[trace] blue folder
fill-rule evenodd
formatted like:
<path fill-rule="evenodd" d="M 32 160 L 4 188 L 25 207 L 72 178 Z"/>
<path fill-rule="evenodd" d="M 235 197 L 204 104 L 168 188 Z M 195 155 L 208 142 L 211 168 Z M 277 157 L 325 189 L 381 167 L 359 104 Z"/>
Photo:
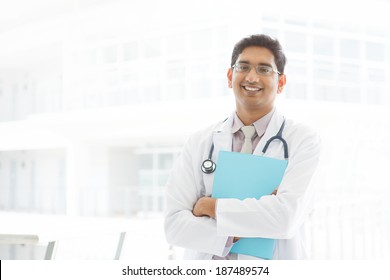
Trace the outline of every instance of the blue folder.
<path fill-rule="evenodd" d="M 270 195 L 280 184 L 287 166 L 287 160 L 282 160 L 270 158 L 262 156 L 232 152 L 220 151 L 217 162 L 217 167 L 215 173 L 212 193 L 212 197 L 219 198 L 235 198 L 239 199 L 254 198 L 258 199 L 264 195 Z M 266 259 L 272 259 L 274 248 L 275 239 L 261 238 L 242 238 L 232 246 L 231 252 L 253 256 Z"/>

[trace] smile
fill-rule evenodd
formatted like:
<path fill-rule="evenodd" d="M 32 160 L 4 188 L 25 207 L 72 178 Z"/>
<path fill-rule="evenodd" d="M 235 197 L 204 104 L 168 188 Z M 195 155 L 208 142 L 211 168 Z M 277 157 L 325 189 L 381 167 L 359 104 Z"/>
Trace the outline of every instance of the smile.
<path fill-rule="evenodd" d="M 262 90 L 262 88 L 253 86 L 242 86 L 244 90 L 248 91 L 249 92 L 257 92 Z"/>

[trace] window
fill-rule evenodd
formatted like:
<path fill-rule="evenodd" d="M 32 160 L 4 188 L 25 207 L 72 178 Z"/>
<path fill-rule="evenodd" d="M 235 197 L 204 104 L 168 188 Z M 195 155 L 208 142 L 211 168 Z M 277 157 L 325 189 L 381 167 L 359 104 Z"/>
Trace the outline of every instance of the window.
<path fill-rule="evenodd" d="M 385 59 L 385 48 L 384 44 L 377 43 L 371 42 L 367 42 L 366 45 L 366 57 L 368 60 L 379 61 L 384 61 Z"/>
<path fill-rule="evenodd" d="M 286 42 L 285 43 L 287 52 L 288 51 L 301 52 L 306 52 L 307 48 L 306 46 L 307 36 L 306 34 L 295 32 L 286 32 L 285 37 Z"/>
<path fill-rule="evenodd" d="M 134 60 L 138 58 L 138 43 L 136 42 L 128 42 L 124 44 L 123 45 L 123 60 L 125 61 Z"/>
<path fill-rule="evenodd" d="M 186 68 L 184 62 L 179 60 L 175 61 L 168 61 L 166 65 L 166 78 L 169 79 L 184 79 L 185 77 L 185 72 Z"/>
<path fill-rule="evenodd" d="M 373 82 L 384 82 L 385 80 L 385 70 L 383 69 L 374 68 L 370 68 L 368 69 L 367 70 L 367 76 L 366 76 L 368 81 Z"/>
<path fill-rule="evenodd" d="M 334 64 L 329 62 L 319 61 L 314 61 L 314 67 L 313 65 L 314 71 L 314 78 L 317 79 L 325 79 L 330 80 L 334 79 L 335 73 L 334 68 Z"/>
<path fill-rule="evenodd" d="M 329 37 L 321 36 L 314 36 L 313 39 L 313 50 L 314 54 L 325 55 L 334 55 L 334 39 Z"/>
<path fill-rule="evenodd" d="M 111 46 L 108 46 L 103 49 L 103 62 L 106 63 L 116 63 L 118 60 L 118 47 L 115 45 Z"/>
<path fill-rule="evenodd" d="M 209 50 L 212 46 L 212 41 L 211 30 L 207 29 L 202 29 L 204 30 L 197 30 L 193 32 L 192 33 L 190 37 L 191 37 L 191 49 L 194 51 L 205 51 Z"/>
<path fill-rule="evenodd" d="M 307 62 L 303 60 L 291 60 L 286 64 L 286 68 L 285 70 L 286 74 L 291 75 L 293 75 L 299 77 L 307 76 Z"/>
<path fill-rule="evenodd" d="M 340 67 L 339 79 L 340 81 L 357 82 L 359 81 L 359 65 L 351 64 L 342 64 Z"/>
<path fill-rule="evenodd" d="M 161 39 L 159 38 L 152 38 L 147 40 L 146 40 L 143 45 L 144 55 L 145 58 L 150 58 L 160 56 L 162 55 L 162 46 Z"/>
<path fill-rule="evenodd" d="M 299 83 L 293 82 L 289 84 L 288 83 L 287 92 L 287 96 L 288 98 L 297 99 L 306 99 L 307 97 L 307 85 L 304 83 Z"/>
<path fill-rule="evenodd" d="M 341 39 L 340 42 L 340 55 L 345 58 L 358 58 L 360 55 L 360 44 L 357 40 L 347 39 Z"/>
<path fill-rule="evenodd" d="M 167 50 L 167 54 L 169 55 L 173 55 L 182 54 L 186 52 L 186 36 L 184 33 L 181 33 L 177 34 L 173 34 L 168 36 L 166 40 Z"/>

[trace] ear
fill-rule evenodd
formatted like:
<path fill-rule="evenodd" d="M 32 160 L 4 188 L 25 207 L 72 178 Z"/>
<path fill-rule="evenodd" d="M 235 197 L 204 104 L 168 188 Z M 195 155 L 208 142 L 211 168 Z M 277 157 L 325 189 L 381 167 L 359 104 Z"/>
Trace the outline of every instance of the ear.
<path fill-rule="evenodd" d="M 286 76 L 287 75 L 283 74 L 279 77 L 278 88 L 277 92 L 278 94 L 282 93 L 284 87 L 286 83 Z"/>
<path fill-rule="evenodd" d="M 229 68 L 227 73 L 228 83 L 228 87 L 231 88 L 232 88 L 232 77 L 233 73 L 232 72 L 232 68 Z"/>

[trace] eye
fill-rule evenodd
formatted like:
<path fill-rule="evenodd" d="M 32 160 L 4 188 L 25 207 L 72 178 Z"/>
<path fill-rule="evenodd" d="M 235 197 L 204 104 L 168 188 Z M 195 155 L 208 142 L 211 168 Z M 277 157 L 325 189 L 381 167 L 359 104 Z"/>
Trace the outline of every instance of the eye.
<path fill-rule="evenodd" d="M 237 65 L 237 70 L 240 72 L 246 72 L 250 71 L 251 67 L 251 66 L 247 64 L 240 63 L 238 64 Z"/>
<path fill-rule="evenodd" d="M 267 66 L 259 66 L 258 65 L 257 70 L 260 74 L 264 74 L 266 75 L 272 73 L 272 68 Z"/>

